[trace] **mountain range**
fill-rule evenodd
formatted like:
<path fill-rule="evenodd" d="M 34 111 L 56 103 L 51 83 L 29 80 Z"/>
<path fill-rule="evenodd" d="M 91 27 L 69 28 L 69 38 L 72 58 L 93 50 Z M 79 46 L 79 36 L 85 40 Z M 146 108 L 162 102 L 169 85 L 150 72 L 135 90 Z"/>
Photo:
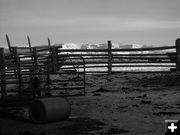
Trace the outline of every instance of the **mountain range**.
<path fill-rule="evenodd" d="M 58 44 L 62 46 L 62 49 L 107 49 L 108 47 L 107 43 L 95 44 L 81 44 L 69 43 L 66 43 L 62 44 Z M 119 43 L 121 44 L 116 44 L 112 43 L 112 49 L 124 49 L 139 48 L 149 48 L 154 46 L 143 45 L 135 44 L 123 44 Z"/>

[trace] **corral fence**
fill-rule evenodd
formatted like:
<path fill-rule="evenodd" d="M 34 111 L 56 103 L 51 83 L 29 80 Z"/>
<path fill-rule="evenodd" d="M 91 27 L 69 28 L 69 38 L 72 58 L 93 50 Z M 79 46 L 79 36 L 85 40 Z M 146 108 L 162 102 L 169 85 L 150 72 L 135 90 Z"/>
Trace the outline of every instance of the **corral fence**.
<path fill-rule="evenodd" d="M 16 98 L 20 101 L 26 100 L 29 98 L 30 100 L 36 98 L 42 91 L 45 97 L 49 93 L 54 96 L 70 96 L 85 95 L 85 74 L 91 73 L 102 74 L 109 74 L 121 72 L 180 72 L 180 39 L 177 39 L 174 46 L 166 46 L 146 48 L 117 49 L 113 49 L 111 41 L 108 41 L 107 45 L 107 49 L 63 49 L 62 46 L 50 46 L 50 40 L 48 40 L 49 46 L 31 47 L 11 47 L 8 39 L 9 52 L 6 52 L 4 48 L 0 48 L 0 74 L 1 80 L 0 85 L 1 93 L 0 97 L 3 102 L 9 102 L 8 99 L 12 100 L 11 94 L 17 93 L 18 97 L 14 97 L 13 104 Z M 32 78 L 36 78 L 36 76 L 40 77 L 43 79 L 38 81 L 43 87 L 34 88 L 33 84 L 37 85 L 37 82 L 33 82 Z M 30 40 L 28 40 L 29 46 L 30 44 Z"/>
<path fill-rule="evenodd" d="M 112 45 L 111 41 L 108 41 L 107 45 L 108 45 L 107 49 L 63 49 L 59 50 L 58 55 L 59 57 L 63 57 L 68 55 L 71 56 L 77 56 L 81 55 L 84 58 L 85 62 L 86 73 L 94 73 L 103 74 L 101 73 L 108 74 L 122 72 L 131 72 L 135 73 L 144 72 L 150 73 L 148 72 L 163 72 L 180 71 L 180 50 L 179 52 L 180 44 L 180 39 L 178 39 L 177 38 L 175 46 L 163 46 L 159 47 L 143 48 L 120 49 L 112 49 Z M 71 68 L 71 63 L 67 62 L 64 63 L 66 66 L 62 68 Z M 78 65 L 79 68 L 82 68 L 82 63 L 77 61 L 76 60 L 74 64 Z"/>
<path fill-rule="evenodd" d="M 3 103 L 4 105 L 11 104 L 19 104 L 30 102 L 38 98 L 52 97 L 63 96 L 81 96 L 85 95 L 85 62 L 82 56 L 75 56 L 72 58 L 68 56 L 62 57 L 58 56 L 58 52 L 61 47 L 51 47 L 47 46 L 45 47 L 31 47 L 33 48 L 25 47 L 10 47 L 9 53 L 5 53 L 5 48 L 0 48 L 0 75 L 1 79 L 0 86 L 1 84 L 0 91 L 0 103 Z M 74 59 L 80 61 L 83 67 L 81 74 L 80 75 L 78 71 L 78 67 L 73 64 Z M 73 67 L 70 69 L 61 69 L 65 61 L 70 63 Z"/>

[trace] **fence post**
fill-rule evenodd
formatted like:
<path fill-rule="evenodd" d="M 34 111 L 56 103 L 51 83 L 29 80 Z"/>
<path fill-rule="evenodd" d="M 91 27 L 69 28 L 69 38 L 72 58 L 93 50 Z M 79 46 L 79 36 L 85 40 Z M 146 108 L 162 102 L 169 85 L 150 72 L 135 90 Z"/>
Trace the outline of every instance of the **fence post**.
<path fill-rule="evenodd" d="M 19 85 L 19 99 L 22 100 L 22 91 L 23 87 L 22 80 L 21 68 L 20 59 L 18 56 L 17 48 L 15 47 L 13 47 L 13 52 L 15 60 L 15 64 L 17 68 L 18 79 Z"/>
<path fill-rule="evenodd" d="M 32 48 L 30 39 L 28 35 L 27 34 L 28 43 L 30 51 L 31 52 L 32 52 Z"/>
<path fill-rule="evenodd" d="M 176 71 L 179 72 L 180 72 L 180 39 L 179 37 L 176 41 L 176 52 L 177 56 L 176 61 Z"/>
<path fill-rule="evenodd" d="M 9 50 L 10 53 L 13 51 L 12 48 L 8 35 L 6 33 L 6 38 Z"/>
<path fill-rule="evenodd" d="M 51 45 L 50 38 L 48 38 L 48 45 L 50 48 Z"/>
<path fill-rule="evenodd" d="M 1 86 L 1 92 L 2 100 L 3 102 L 7 94 L 6 91 L 6 86 L 5 82 L 6 84 L 5 73 L 5 68 L 4 53 L 4 48 L 0 48 L 0 62 L 1 60 L 0 68 L 1 82 L 2 83 Z"/>
<path fill-rule="evenodd" d="M 108 42 L 108 74 L 110 75 L 112 72 L 112 44 L 110 40 Z"/>
<path fill-rule="evenodd" d="M 53 71 L 54 73 L 57 72 L 57 55 L 58 57 L 57 53 L 57 49 L 58 48 L 54 47 L 52 49 L 52 55 L 53 67 Z"/>
<path fill-rule="evenodd" d="M 34 65 L 34 69 L 37 68 L 38 68 L 38 61 L 37 56 L 37 52 L 36 48 L 33 48 L 33 55 Z"/>

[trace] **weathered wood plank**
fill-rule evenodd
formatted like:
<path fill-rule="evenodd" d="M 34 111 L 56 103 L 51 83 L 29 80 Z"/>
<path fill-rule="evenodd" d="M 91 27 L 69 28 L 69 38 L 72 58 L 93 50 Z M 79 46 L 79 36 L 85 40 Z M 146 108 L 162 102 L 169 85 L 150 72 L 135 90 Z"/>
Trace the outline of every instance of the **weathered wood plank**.
<path fill-rule="evenodd" d="M 159 53 L 160 54 L 154 53 L 149 53 L 147 54 L 113 54 L 113 56 L 168 56 L 168 54 L 175 56 L 176 56 L 176 53 L 161 53 L 163 54 Z"/>
<path fill-rule="evenodd" d="M 112 71 L 112 45 L 111 41 L 108 41 L 108 74 L 110 75 Z"/>
<path fill-rule="evenodd" d="M 89 56 L 108 56 L 108 54 L 67 54 L 59 53 L 58 56 L 60 57 L 64 56 L 65 57 L 73 56 L 71 57 L 76 56 L 80 56 L 84 57 Z"/>
<path fill-rule="evenodd" d="M 175 65 L 151 65 L 153 64 L 149 65 L 136 65 L 138 64 L 134 65 L 124 65 L 120 64 L 122 65 L 112 65 L 112 67 L 175 67 Z"/>
<path fill-rule="evenodd" d="M 13 53 L 15 60 L 15 64 L 17 68 L 18 81 L 19 91 L 18 89 L 19 93 L 19 99 L 22 100 L 22 94 L 23 86 L 22 81 L 21 68 L 20 59 L 18 57 L 17 49 L 15 46 L 13 49 Z"/>
<path fill-rule="evenodd" d="M 100 56 L 98 57 L 87 57 L 83 58 L 86 60 L 93 59 L 108 59 L 108 57 L 101 56 L 103 57 Z M 71 60 L 82 60 L 82 58 L 78 57 L 70 57 Z M 61 57 L 57 59 L 61 60 L 63 59 L 63 57 Z M 64 59 L 66 60 L 67 57 L 64 57 Z"/>
<path fill-rule="evenodd" d="M 57 51 L 61 52 L 108 52 L 108 50 L 106 49 L 62 49 Z"/>
<path fill-rule="evenodd" d="M 176 51 L 177 55 L 176 62 L 176 71 L 179 72 L 180 72 L 180 39 L 179 37 L 176 41 Z"/>
<path fill-rule="evenodd" d="M 121 56 L 117 57 L 117 56 L 112 57 L 115 59 L 126 59 L 130 60 L 134 59 L 145 60 L 143 59 L 150 60 L 170 60 L 170 58 L 168 57 L 141 57 L 143 56 L 137 57 L 130 57 L 124 56 L 126 57 Z"/>
<path fill-rule="evenodd" d="M 104 67 L 108 67 L 108 65 L 97 65 L 93 64 L 95 65 L 85 65 L 85 68 L 97 68 Z M 70 66 L 72 67 L 61 67 L 61 69 L 70 69 L 75 67 Z M 79 65 L 78 68 L 83 68 L 83 65 Z"/>
<path fill-rule="evenodd" d="M 114 64 L 121 63 L 130 63 L 128 64 L 133 63 L 138 63 L 136 64 L 141 63 L 160 63 L 158 64 L 163 63 L 175 63 L 175 61 L 114 61 L 111 63 L 116 63 Z"/>

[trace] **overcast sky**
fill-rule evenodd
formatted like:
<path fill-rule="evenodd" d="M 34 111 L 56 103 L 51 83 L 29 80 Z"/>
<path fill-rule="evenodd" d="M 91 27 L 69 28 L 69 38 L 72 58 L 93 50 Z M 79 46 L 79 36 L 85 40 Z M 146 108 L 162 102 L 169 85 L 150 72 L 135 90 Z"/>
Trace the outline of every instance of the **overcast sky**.
<path fill-rule="evenodd" d="M 47 44 L 47 37 L 51 37 L 52 43 L 65 43 L 69 42 L 78 43 L 101 43 L 110 40 L 115 43 L 126 43 L 130 44 L 132 43 L 152 45 L 173 45 L 176 38 L 180 37 L 180 0 L 0 0 L 0 46 L 7 46 L 5 34 L 9 35 L 12 45 L 27 46 L 27 41 L 26 37 L 27 33 L 31 38 L 32 45 L 43 44 Z"/>

